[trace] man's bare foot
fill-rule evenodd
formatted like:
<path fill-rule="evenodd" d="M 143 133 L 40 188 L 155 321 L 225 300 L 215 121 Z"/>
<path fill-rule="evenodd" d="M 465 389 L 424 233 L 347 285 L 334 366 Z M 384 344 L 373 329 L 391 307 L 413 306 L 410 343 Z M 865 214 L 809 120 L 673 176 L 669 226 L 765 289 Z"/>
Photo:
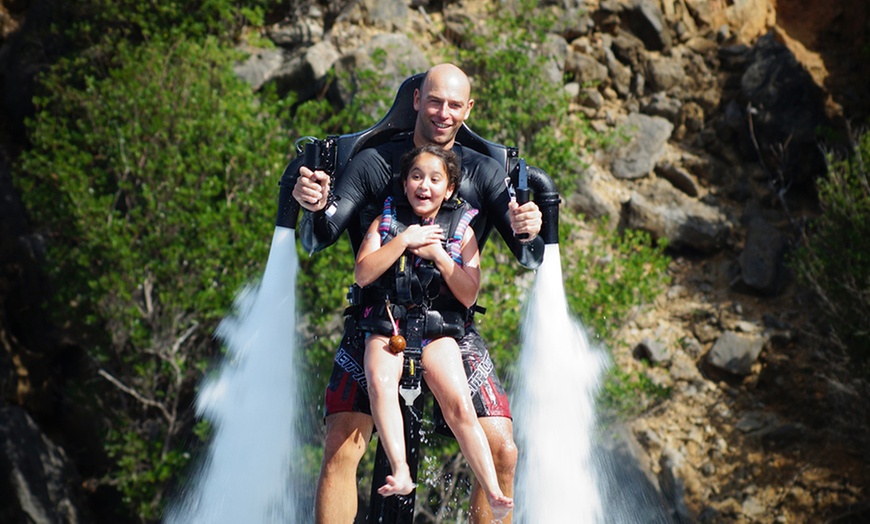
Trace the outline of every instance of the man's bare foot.
<path fill-rule="evenodd" d="M 409 468 L 407 464 L 398 468 L 394 475 L 388 475 L 386 478 L 386 484 L 382 486 L 378 489 L 378 493 L 385 497 L 396 495 L 406 495 L 412 492 L 415 488 L 415 484 L 411 478 Z"/>
<path fill-rule="evenodd" d="M 494 519 L 499 520 L 503 519 L 510 513 L 513 508 L 514 504 L 512 499 L 503 495 L 490 495 L 488 498 L 492 511 Z"/>

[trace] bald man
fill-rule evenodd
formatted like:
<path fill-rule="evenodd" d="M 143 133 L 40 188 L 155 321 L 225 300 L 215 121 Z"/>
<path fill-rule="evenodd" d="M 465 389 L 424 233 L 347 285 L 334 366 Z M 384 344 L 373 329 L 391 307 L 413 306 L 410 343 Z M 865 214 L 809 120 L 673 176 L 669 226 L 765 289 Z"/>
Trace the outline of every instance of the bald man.
<path fill-rule="evenodd" d="M 388 143 L 359 152 L 338 180 L 329 199 L 329 175 L 302 167 L 292 194 L 305 210 L 300 227 L 302 245 L 311 253 L 334 243 L 343 231 L 348 230 L 355 256 L 362 239 L 362 233 L 381 211 L 384 199 L 395 191 L 399 160 L 404 153 L 415 147 L 430 144 L 453 150 L 460 156 L 463 172 L 460 196 L 481 212 L 474 226 L 481 252 L 494 226 L 522 265 L 533 270 L 539 266 L 543 256 L 543 240 L 538 237 L 543 217 L 533 201 L 520 206 L 511 200 L 504 183 L 505 169 L 498 162 L 456 142 L 457 133 L 470 114 L 474 101 L 470 96 L 470 82 L 462 70 L 451 64 L 441 64 L 431 68 L 414 94 L 414 106 L 417 116 L 413 133 L 400 134 Z M 363 370 L 364 333 L 356 329 L 355 317 L 352 313 L 346 319 L 344 335 L 337 351 L 333 370 L 325 396 L 326 438 L 322 466 L 316 492 L 315 519 L 317 524 L 351 523 L 357 512 L 356 470 L 374 430 Z M 512 497 L 517 451 L 512 434 L 512 420 L 507 396 L 497 376 L 486 345 L 477 331 L 472 320 L 459 343 L 476 411 L 491 448 L 500 486 L 506 496 Z M 471 523 L 494 522 L 486 495 L 475 480 L 471 498 Z M 528 237 L 521 241 L 516 236 L 526 233 Z M 445 425 L 436 419 L 436 427 Z"/>

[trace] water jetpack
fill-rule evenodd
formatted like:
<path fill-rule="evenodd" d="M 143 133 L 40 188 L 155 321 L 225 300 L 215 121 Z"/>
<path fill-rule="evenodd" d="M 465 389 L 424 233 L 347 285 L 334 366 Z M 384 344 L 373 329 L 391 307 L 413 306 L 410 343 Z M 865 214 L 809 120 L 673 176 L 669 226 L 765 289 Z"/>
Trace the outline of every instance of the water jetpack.
<path fill-rule="evenodd" d="M 509 193 L 520 206 L 532 200 L 530 195 L 534 192 L 534 200 L 542 214 L 542 226 L 539 236 L 543 239 L 545 244 L 558 244 L 558 207 L 561 201 L 554 183 L 544 171 L 534 166 L 528 166 L 524 158 L 517 157 L 509 162 L 512 166 L 510 174 L 505 180 Z M 527 239 L 528 234 L 516 234 L 518 239 L 522 240 Z"/>
<path fill-rule="evenodd" d="M 535 166 L 527 166 L 528 184 L 534 194 L 534 200 L 542 214 L 542 226 L 539 235 L 543 240 L 545 244 L 558 244 L 559 222 L 559 205 L 561 201 L 555 184 L 545 171 Z M 518 192 L 518 203 L 519 201 L 519 190 Z"/>
<path fill-rule="evenodd" d="M 312 170 L 322 170 L 334 178 L 335 170 L 337 137 L 330 136 L 323 140 L 310 136 L 306 136 L 296 140 L 295 147 L 297 158 L 288 165 L 279 184 L 278 214 L 276 221 L 277 226 L 295 229 L 297 224 L 300 207 L 299 202 L 291 195 L 299 175 L 299 167 L 304 166 Z"/>
<path fill-rule="evenodd" d="M 327 172 L 332 179 L 332 184 L 341 177 L 352 157 L 362 149 L 386 143 L 399 132 L 413 131 L 417 114 L 413 107 L 414 91 L 420 87 L 425 73 L 420 73 L 406 79 L 400 86 L 392 107 L 380 121 L 368 129 L 352 134 L 328 136 L 324 139 L 304 137 L 296 142 L 296 158 L 290 162 L 281 178 L 276 226 L 296 229 L 301 205 L 291 196 L 302 165 Z M 554 183 L 543 170 L 526 164 L 518 155 L 518 149 L 486 141 L 464 124 L 457 133 L 456 141 L 464 146 L 496 159 L 504 167 L 509 189 L 513 187 L 520 205 L 532 198 L 543 214 L 543 223 L 540 235 L 544 244 L 558 243 L 558 208 L 560 200 Z M 383 497 L 376 492 L 392 469 L 379 442 L 374 469 L 368 522 L 412 524 L 414 519 L 415 491 L 406 496 Z M 413 376 L 413 384 L 406 384 L 409 393 L 401 404 L 404 418 L 407 458 L 413 480 L 417 481 L 418 455 L 421 439 L 421 421 L 423 396 L 409 390 L 419 388 L 419 376 Z M 304 248 L 312 253 L 326 247 L 307 237 L 305 230 L 300 236 Z M 408 341 L 412 349 L 422 350 L 420 336 Z M 514 253 L 525 267 L 533 267 L 517 253 Z M 421 369 L 415 368 L 416 372 L 410 375 L 419 375 Z"/>

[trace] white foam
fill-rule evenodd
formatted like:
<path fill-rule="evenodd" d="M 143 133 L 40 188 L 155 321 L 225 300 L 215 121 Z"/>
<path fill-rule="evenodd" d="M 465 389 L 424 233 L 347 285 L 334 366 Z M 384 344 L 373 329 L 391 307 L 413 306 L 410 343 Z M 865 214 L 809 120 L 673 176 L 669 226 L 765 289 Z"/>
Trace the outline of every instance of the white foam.
<path fill-rule="evenodd" d="M 590 347 L 584 328 L 570 313 L 565 295 L 558 244 L 546 245 L 543 265 L 537 270 L 534 287 L 528 303 L 522 329 L 522 347 L 519 362 L 519 379 L 513 401 L 516 438 L 520 451 L 516 483 L 514 521 L 518 523 L 594 523 L 602 521 L 602 508 L 595 480 L 592 441 L 596 418 L 595 398 L 607 359 L 601 352 Z"/>
<path fill-rule="evenodd" d="M 204 381 L 197 398 L 197 414 L 211 421 L 214 432 L 198 475 L 177 503 L 170 508 L 165 519 L 166 524 L 221 524 L 298 522 L 301 487 L 293 486 L 293 479 L 303 478 L 292 469 L 301 461 L 291 459 L 299 448 L 296 424 L 299 399 L 295 360 L 296 334 L 295 284 L 298 267 L 294 230 L 276 226 L 264 275 L 259 284 L 246 287 L 237 297 L 234 313 L 222 321 L 215 335 L 225 343 L 227 352 L 219 370 Z"/>

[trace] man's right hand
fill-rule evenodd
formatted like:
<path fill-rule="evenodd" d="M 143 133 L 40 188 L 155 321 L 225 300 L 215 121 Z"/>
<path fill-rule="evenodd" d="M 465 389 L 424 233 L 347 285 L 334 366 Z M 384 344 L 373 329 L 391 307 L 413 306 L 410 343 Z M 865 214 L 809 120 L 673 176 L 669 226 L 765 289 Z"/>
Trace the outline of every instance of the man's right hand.
<path fill-rule="evenodd" d="M 326 172 L 318 170 L 313 171 L 302 165 L 299 170 L 299 175 L 293 190 L 292 195 L 299 203 L 301 207 L 309 211 L 315 212 L 323 209 L 326 205 L 329 192 L 330 177 Z"/>

